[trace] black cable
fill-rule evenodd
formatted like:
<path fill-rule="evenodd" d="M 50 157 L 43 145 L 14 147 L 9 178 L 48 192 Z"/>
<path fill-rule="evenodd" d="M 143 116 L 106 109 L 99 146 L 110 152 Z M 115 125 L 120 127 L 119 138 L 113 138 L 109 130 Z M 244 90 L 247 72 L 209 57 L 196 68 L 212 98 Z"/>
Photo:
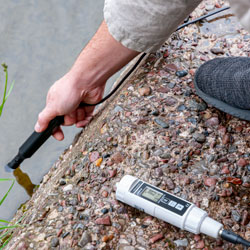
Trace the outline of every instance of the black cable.
<path fill-rule="evenodd" d="M 82 103 L 81 102 L 80 107 L 89 106 L 94 106 L 98 105 L 102 103 L 112 96 L 118 89 L 123 83 L 130 75 L 136 68 L 142 60 L 146 54 L 147 53 L 142 53 L 142 55 L 140 57 L 133 66 L 126 74 L 117 85 L 111 92 L 100 101 L 99 102 L 95 104 L 90 104 Z"/>
<path fill-rule="evenodd" d="M 250 242 L 244 239 L 240 236 L 236 234 L 233 232 L 223 229 L 220 236 L 221 236 L 221 238 L 229 242 L 236 244 L 242 244 L 243 246 L 250 247 Z"/>
<path fill-rule="evenodd" d="M 92 104 L 81 103 L 80 106 L 80 107 L 89 106 L 94 106 L 98 105 L 102 103 L 112 96 L 118 89 L 123 83 L 130 75 L 136 68 L 145 56 L 147 54 L 144 52 L 138 60 L 133 66 L 122 79 L 112 91 L 100 101 L 98 103 Z M 227 7 L 221 8 L 215 11 L 211 12 L 196 19 L 185 23 L 179 26 L 176 30 L 177 31 L 191 24 L 195 23 L 204 19 L 208 17 L 216 14 L 226 10 L 230 8 L 228 5 Z"/>
<path fill-rule="evenodd" d="M 187 26 L 188 25 L 193 24 L 206 18 L 221 12 L 226 10 L 230 8 L 230 6 L 226 6 L 228 7 L 221 8 L 215 11 L 211 12 L 196 19 L 190 21 L 179 26 L 176 31 L 177 31 Z"/>

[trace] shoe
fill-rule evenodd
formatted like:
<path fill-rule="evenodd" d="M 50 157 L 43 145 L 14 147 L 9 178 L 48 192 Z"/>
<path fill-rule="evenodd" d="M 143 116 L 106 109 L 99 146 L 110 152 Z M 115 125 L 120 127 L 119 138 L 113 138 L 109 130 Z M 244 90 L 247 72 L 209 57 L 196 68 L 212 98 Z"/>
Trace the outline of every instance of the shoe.
<path fill-rule="evenodd" d="M 226 58 L 218 58 L 208 61 L 201 66 L 196 72 L 194 82 L 195 88 L 197 93 L 204 101 L 213 106 L 224 112 L 244 120 L 250 121 L 250 58 L 246 57 L 228 57 Z"/>

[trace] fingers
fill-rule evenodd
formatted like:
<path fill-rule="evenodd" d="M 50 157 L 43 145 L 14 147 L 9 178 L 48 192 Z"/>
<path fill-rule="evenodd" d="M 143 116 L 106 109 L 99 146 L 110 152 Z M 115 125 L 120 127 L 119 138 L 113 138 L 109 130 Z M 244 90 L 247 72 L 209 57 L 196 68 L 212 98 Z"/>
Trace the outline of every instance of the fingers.
<path fill-rule="evenodd" d="M 78 128 L 86 126 L 92 119 L 93 117 L 93 112 L 95 107 L 83 107 L 85 108 L 81 108 L 77 109 L 77 113 L 75 114 L 77 114 L 76 119 L 77 117 L 76 123 L 76 127 Z"/>
<path fill-rule="evenodd" d="M 53 132 L 53 136 L 56 140 L 61 141 L 64 139 L 64 135 L 62 130 L 59 126 L 57 130 Z"/>
<path fill-rule="evenodd" d="M 40 114 L 39 114 L 37 122 L 35 126 L 35 131 L 39 133 L 40 132 L 44 131 L 48 126 L 49 122 L 56 117 L 57 114 L 51 110 L 46 106 Z"/>
<path fill-rule="evenodd" d="M 72 112 L 69 114 L 64 116 L 64 124 L 62 125 L 69 126 L 70 126 L 76 123 L 77 119 L 76 118 L 77 114 L 76 116 L 76 111 L 73 112 Z"/>

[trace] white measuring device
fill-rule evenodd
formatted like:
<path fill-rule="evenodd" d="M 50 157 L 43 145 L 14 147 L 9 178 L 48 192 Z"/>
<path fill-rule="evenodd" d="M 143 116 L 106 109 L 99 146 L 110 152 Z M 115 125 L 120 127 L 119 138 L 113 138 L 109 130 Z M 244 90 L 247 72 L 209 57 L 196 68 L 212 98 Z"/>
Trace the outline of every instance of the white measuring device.
<path fill-rule="evenodd" d="M 207 212 L 199 208 L 192 203 L 171 194 L 130 175 L 125 175 L 117 184 L 116 194 L 116 198 L 122 202 L 127 204 L 177 227 L 195 234 L 203 233 L 214 238 L 222 237 L 221 238 L 235 244 L 241 244 L 250 248 L 250 241 L 248 241 L 233 232 L 223 229 L 223 225 L 208 216 Z"/>
<path fill-rule="evenodd" d="M 116 198 L 121 201 L 144 212 L 160 219 L 179 228 L 183 229 L 195 234 L 203 233 L 214 238 L 218 238 L 223 227 L 223 225 L 208 216 L 207 212 L 199 208 L 192 203 L 171 194 L 147 183 L 135 177 L 129 175 L 125 175 L 117 185 L 116 194 Z"/>

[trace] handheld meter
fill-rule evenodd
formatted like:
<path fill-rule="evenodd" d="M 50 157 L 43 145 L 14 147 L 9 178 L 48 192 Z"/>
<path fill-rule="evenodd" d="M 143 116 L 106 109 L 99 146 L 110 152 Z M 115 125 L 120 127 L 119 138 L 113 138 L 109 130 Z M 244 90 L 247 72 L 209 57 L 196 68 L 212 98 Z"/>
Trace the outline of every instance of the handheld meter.
<path fill-rule="evenodd" d="M 117 185 L 116 196 L 117 199 L 129 205 L 147 213 L 162 220 L 175 226 L 188 231 L 196 234 L 203 233 L 215 238 L 218 238 L 219 232 L 223 226 L 222 224 L 208 217 L 207 213 L 203 210 L 197 207 L 193 204 L 158 188 L 149 184 L 130 175 L 125 175 Z"/>
<path fill-rule="evenodd" d="M 224 229 L 222 224 L 209 217 L 207 213 L 193 204 L 187 201 L 149 184 L 135 177 L 126 174 L 117 185 L 116 194 L 116 198 L 122 202 L 123 202 L 142 211 L 160 219 L 179 228 L 195 234 L 203 233 L 214 238 L 218 238 L 219 236 L 223 239 L 235 244 L 242 244 L 246 246 L 250 246 L 250 242 L 244 239 L 238 235 L 230 231 Z"/>

